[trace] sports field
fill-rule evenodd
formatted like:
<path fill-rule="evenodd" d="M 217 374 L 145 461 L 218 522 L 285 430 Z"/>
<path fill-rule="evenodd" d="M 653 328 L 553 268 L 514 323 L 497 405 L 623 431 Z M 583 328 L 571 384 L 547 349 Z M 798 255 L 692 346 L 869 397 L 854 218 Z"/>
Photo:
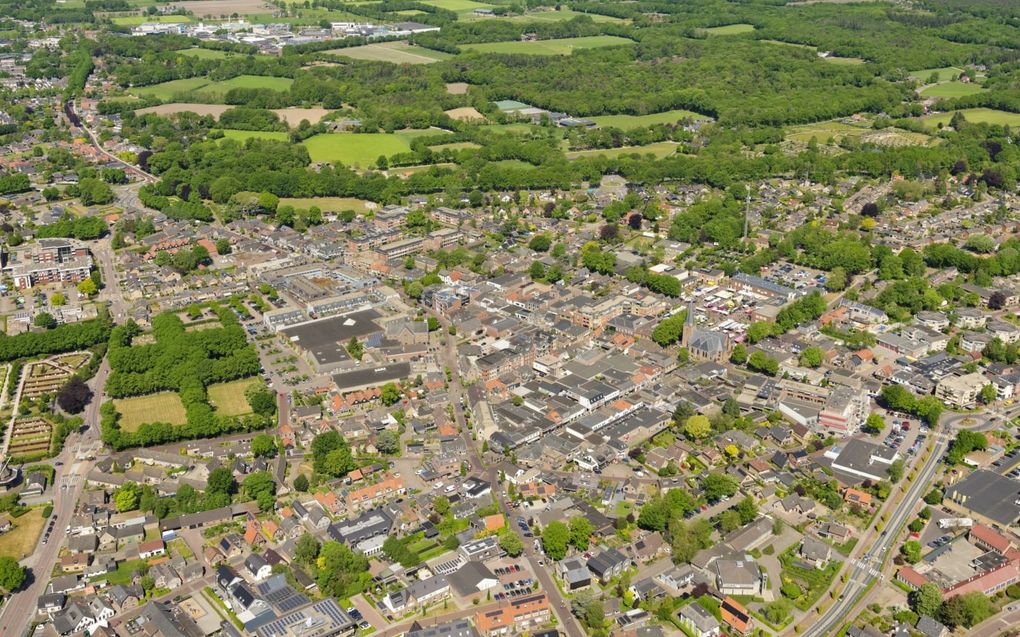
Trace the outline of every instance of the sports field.
<path fill-rule="evenodd" d="M 642 146 L 632 146 L 609 149 L 601 149 L 577 151 L 570 151 L 566 153 L 567 159 L 573 159 L 584 157 L 604 156 L 608 158 L 615 158 L 623 155 L 627 155 L 636 153 L 642 155 L 651 154 L 658 158 L 666 157 L 676 152 L 677 144 L 673 142 L 658 142 Z"/>
<path fill-rule="evenodd" d="M 43 508 L 34 508 L 20 517 L 12 519 L 13 528 L 0 536 L 0 556 L 8 556 L 20 561 L 22 559 L 32 554 L 40 536 L 46 519 L 42 517 Z"/>
<path fill-rule="evenodd" d="M 400 64 L 425 64 L 437 62 L 452 57 L 450 54 L 421 47 L 398 41 L 394 42 L 376 43 L 355 47 L 343 48 L 326 51 L 326 53 L 359 60 L 378 61 L 390 62 Z"/>
<path fill-rule="evenodd" d="M 692 111 L 681 109 L 644 115 L 617 115 L 601 116 L 590 118 L 598 125 L 604 127 L 613 127 L 623 129 L 635 128 L 657 124 L 673 124 L 683 119 L 708 120 L 712 118 Z"/>
<path fill-rule="evenodd" d="M 311 198 L 281 198 L 279 204 L 292 206 L 296 209 L 307 209 L 314 205 L 324 212 L 338 212 L 346 210 L 352 210 L 362 214 L 377 207 L 374 203 L 359 199 L 343 197 L 315 197 Z"/>
<path fill-rule="evenodd" d="M 999 125 L 1020 126 L 1020 114 L 986 108 L 975 108 L 958 111 L 963 114 L 967 121 L 971 123 L 985 123 Z M 934 128 L 940 123 L 947 126 L 952 118 L 953 112 L 931 115 L 921 118 L 927 125 Z"/>
<path fill-rule="evenodd" d="M 164 422 L 173 425 L 180 425 L 186 423 L 187 415 L 183 404 L 178 394 L 171 392 L 162 392 L 154 394 L 114 400 L 115 408 L 120 415 L 119 424 L 122 430 L 130 432 L 136 431 L 140 425 L 152 422 Z"/>
<path fill-rule="evenodd" d="M 207 390 L 210 404 L 214 407 L 215 412 L 224 416 L 238 416 L 253 413 L 245 395 L 247 388 L 260 382 L 257 378 L 247 378 L 224 383 L 210 385 Z"/>
<path fill-rule="evenodd" d="M 461 49 L 477 51 L 483 53 L 549 55 L 570 55 L 574 50 L 614 46 L 634 43 L 631 39 L 607 35 L 570 38 L 528 41 L 515 41 L 469 44 L 460 45 Z"/>
<path fill-rule="evenodd" d="M 289 138 L 288 133 L 276 131 L 252 131 L 229 129 L 223 130 L 225 139 L 232 139 L 240 141 L 245 141 L 250 138 L 264 139 L 282 141 L 287 141 Z"/>
<path fill-rule="evenodd" d="M 957 81 L 950 81 L 929 86 L 921 91 L 920 95 L 924 97 L 945 98 L 953 98 L 971 95 L 983 92 L 987 90 L 973 83 L 968 83 Z"/>
<path fill-rule="evenodd" d="M 194 92 L 206 96 L 224 95 L 233 88 L 259 88 L 280 91 L 287 91 L 293 82 L 292 78 L 245 75 L 241 75 L 224 81 L 212 82 L 205 78 L 189 78 L 170 81 L 150 86 L 131 88 L 129 92 L 139 96 L 152 96 L 164 101 L 173 99 L 176 95 Z"/>
<path fill-rule="evenodd" d="M 312 136 L 303 142 L 313 162 L 339 162 L 349 166 L 357 164 L 362 167 L 374 165 L 379 156 L 389 156 L 410 151 L 410 143 L 415 137 L 440 134 L 439 130 L 408 130 L 392 133 L 329 133 Z"/>
<path fill-rule="evenodd" d="M 756 28 L 751 24 L 743 23 L 738 23 L 722 26 L 702 29 L 707 35 L 722 36 L 737 35 L 754 32 Z"/>

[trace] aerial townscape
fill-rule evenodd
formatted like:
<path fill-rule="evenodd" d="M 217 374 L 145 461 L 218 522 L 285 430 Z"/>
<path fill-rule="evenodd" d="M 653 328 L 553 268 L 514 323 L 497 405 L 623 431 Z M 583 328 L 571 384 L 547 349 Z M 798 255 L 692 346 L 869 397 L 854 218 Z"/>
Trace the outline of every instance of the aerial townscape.
<path fill-rule="evenodd" d="M 0 637 L 1020 637 L 1020 139 L 1020 2 L 1013 0 L 378 0 L 0 0 Z"/>

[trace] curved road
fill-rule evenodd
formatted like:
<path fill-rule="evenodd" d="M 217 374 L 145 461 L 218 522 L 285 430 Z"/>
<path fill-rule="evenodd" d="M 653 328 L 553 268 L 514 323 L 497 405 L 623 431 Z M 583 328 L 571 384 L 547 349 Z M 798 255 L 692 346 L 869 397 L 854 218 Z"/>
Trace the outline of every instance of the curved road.
<path fill-rule="evenodd" d="M 922 498 L 938 467 L 948 446 L 949 436 L 937 435 L 931 454 L 892 513 L 882 532 L 864 555 L 857 559 L 847 561 L 851 568 L 842 572 L 847 578 L 847 582 L 837 602 L 828 609 L 803 633 L 804 637 L 823 637 L 834 634 L 841 624 L 853 618 L 854 609 L 858 606 L 862 595 L 876 578 L 892 546 L 897 542 L 900 531 L 910 518 L 915 504 Z"/>
<path fill-rule="evenodd" d="M 87 134 L 92 144 L 98 151 L 111 160 L 121 164 L 131 172 L 137 173 L 142 175 L 144 180 L 150 182 L 158 181 L 157 177 L 144 171 L 139 167 L 124 161 L 120 158 L 104 149 L 93 132 L 86 126 L 84 121 L 78 113 L 76 109 L 76 104 L 74 100 L 69 100 L 65 105 L 67 110 L 75 115 L 79 122 L 78 127 Z"/>

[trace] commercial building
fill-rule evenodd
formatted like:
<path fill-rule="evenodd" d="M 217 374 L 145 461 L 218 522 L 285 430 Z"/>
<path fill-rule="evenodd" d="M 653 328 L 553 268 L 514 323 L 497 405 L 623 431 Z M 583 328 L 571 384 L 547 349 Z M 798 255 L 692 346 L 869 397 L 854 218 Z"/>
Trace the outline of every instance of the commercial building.
<path fill-rule="evenodd" d="M 936 387 L 935 396 L 952 406 L 963 408 L 974 405 L 982 388 L 990 382 L 980 373 L 975 372 L 960 376 L 948 376 L 940 380 Z"/>
<path fill-rule="evenodd" d="M 354 634 L 357 625 L 335 600 L 330 598 L 309 605 L 286 614 L 259 627 L 256 631 L 257 637 L 307 637 L 311 635 L 318 637 L 333 637 Z"/>

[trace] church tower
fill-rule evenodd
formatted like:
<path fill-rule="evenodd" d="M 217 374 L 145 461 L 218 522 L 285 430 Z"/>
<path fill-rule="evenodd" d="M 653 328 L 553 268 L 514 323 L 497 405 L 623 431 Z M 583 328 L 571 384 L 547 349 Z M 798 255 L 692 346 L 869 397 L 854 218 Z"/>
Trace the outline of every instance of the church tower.
<path fill-rule="evenodd" d="M 692 299 L 688 304 L 687 313 L 682 331 L 681 340 L 681 345 L 688 348 L 696 328 L 694 306 L 694 302 Z"/>

